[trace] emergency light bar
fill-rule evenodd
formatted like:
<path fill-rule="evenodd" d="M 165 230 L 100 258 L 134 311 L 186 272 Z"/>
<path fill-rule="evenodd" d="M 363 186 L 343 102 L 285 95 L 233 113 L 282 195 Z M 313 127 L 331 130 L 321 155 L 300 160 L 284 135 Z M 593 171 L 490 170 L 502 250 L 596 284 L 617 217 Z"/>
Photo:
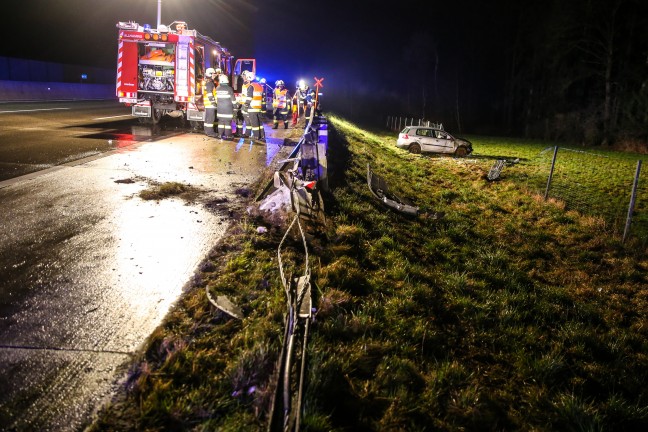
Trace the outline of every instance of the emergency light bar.
<path fill-rule="evenodd" d="M 143 36 L 145 40 L 149 40 L 158 41 L 158 40 L 163 41 L 167 41 L 168 39 L 168 35 L 166 34 L 161 34 L 161 35 L 156 33 L 154 34 L 147 33 Z"/>
<path fill-rule="evenodd" d="M 139 26 L 138 23 L 131 21 L 127 22 L 119 22 L 117 25 L 118 28 L 126 30 L 137 30 Z"/>

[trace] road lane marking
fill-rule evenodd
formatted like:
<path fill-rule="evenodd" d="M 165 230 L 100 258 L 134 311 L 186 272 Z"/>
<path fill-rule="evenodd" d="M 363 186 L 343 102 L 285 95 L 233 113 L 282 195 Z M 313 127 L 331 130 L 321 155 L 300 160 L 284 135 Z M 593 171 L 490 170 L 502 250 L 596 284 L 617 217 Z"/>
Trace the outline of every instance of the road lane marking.
<path fill-rule="evenodd" d="M 92 120 L 101 120 L 114 118 L 127 117 L 132 117 L 132 115 L 130 114 L 126 114 L 124 115 L 120 115 L 104 117 L 95 118 Z"/>
<path fill-rule="evenodd" d="M 40 109 L 22 110 L 2 111 L 0 111 L 0 114 L 7 113 L 16 113 L 27 112 L 44 111 L 63 110 L 68 110 L 71 108 L 49 108 L 47 109 Z"/>

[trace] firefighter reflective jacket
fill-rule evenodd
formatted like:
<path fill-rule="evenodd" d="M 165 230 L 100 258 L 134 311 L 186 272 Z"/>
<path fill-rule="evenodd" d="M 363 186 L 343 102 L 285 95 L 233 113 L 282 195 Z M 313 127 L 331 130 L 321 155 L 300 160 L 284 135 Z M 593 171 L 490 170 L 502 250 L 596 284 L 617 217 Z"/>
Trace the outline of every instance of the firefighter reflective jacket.
<path fill-rule="evenodd" d="M 248 90 L 248 96 L 250 93 L 250 87 L 252 90 L 251 95 L 252 99 L 251 100 L 249 112 L 261 112 L 262 105 L 263 91 L 263 86 L 256 82 L 254 82 L 249 85 Z"/>
<path fill-rule="evenodd" d="M 216 90 L 217 101 L 218 111 L 218 116 L 222 117 L 223 114 L 228 115 L 231 117 L 233 112 L 234 94 L 233 89 L 228 84 L 220 83 Z"/>
<path fill-rule="evenodd" d="M 210 79 L 206 79 L 203 88 L 203 101 L 205 108 L 215 108 L 217 103 L 216 96 L 216 88 L 215 83 Z"/>
<path fill-rule="evenodd" d="M 284 88 L 283 89 L 275 88 L 274 93 L 273 107 L 281 109 L 283 109 L 287 108 L 287 98 L 288 90 Z"/>

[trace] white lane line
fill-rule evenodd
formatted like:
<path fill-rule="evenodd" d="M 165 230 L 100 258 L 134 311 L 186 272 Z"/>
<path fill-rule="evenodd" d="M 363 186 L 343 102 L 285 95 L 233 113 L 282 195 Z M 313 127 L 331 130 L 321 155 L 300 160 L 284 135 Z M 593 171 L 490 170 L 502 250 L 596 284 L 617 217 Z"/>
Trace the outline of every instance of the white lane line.
<path fill-rule="evenodd" d="M 124 114 L 126 115 L 120 115 L 104 117 L 95 118 L 92 120 L 101 120 L 115 118 L 126 117 L 130 117 L 133 115 L 129 114 Z"/>
<path fill-rule="evenodd" d="M 21 110 L 1 111 L 0 110 L 0 114 L 7 113 L 14 113 L 27 112 L 44 111 L 63 110 L 68 110 L 71 108 L 49 108 L 47 109 L 41 109 Z"/>

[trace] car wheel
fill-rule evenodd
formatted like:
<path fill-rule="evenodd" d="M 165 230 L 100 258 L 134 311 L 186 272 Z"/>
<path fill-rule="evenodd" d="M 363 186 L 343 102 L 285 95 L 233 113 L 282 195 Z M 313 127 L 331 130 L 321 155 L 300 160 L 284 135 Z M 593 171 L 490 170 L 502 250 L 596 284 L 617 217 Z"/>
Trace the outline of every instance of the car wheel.
<path fill-rule="evenodd" d="M 416 154 L 420 154 L 421 152 L 421 148 L 420 144 L 416 143 L 414 143 L 410 145 L 408 149 L 410 153 Z"/>
<path fill-rule="evenodd" d="M 467 154 L 467 150 L 466 148 L 462 146 L 463 147 L 458 147 L 455 152 L 455 155 L 458 157 L 465 157 Z"/>

